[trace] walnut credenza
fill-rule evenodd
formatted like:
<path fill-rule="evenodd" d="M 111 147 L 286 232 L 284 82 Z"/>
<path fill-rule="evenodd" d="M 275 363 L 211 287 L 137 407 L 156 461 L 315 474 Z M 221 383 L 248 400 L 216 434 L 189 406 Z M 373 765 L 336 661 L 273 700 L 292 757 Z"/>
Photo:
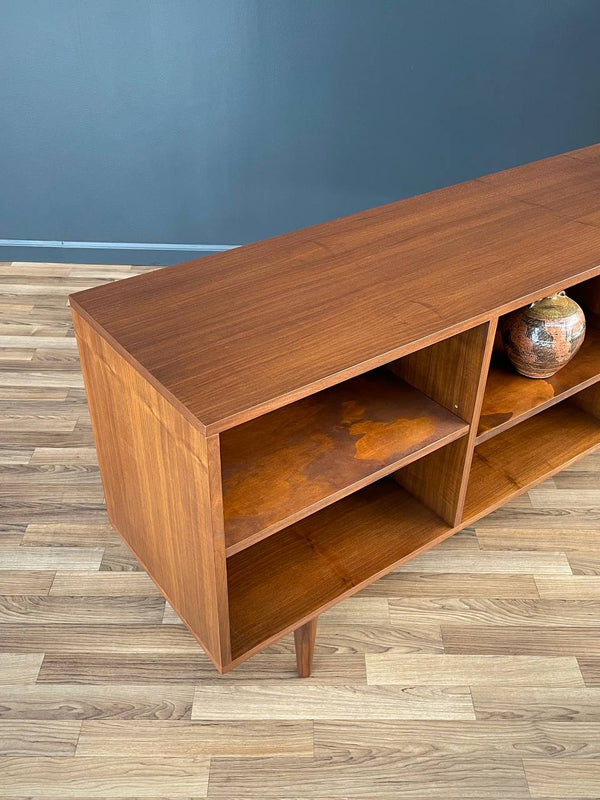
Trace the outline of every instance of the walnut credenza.
<path fill-rule="evenodd" d="M 600 437 L 600 145 L 537 162 L 250 245 L 74 294 L 71 303 L 110 520 L 221 672 L 227 671 L 289 631 L 295 631 L 298 671 L 309 675 L 318 614 L 597 447 Z M 585 343 L 572 362 L 551 379 L 533 380 L 516 375 L 494 343 L 499 316 L 562 288 L 582 303 L 589 324 Z"/>

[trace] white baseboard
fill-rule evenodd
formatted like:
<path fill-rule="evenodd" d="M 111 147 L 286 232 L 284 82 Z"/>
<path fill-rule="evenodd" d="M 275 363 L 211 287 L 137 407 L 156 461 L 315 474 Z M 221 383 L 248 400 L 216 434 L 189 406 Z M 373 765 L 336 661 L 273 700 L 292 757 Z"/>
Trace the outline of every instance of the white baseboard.
<path fill-rule="evenodd" d="M 240 245 L 203 244 L 160 243 L 106 242 L 88 242 L 66 241 L 37 240 L 0 239 L 0 246 L 21 247 L 57 248 L 118 250 L 187 251 L 218 252 L 234 249 Z"/>

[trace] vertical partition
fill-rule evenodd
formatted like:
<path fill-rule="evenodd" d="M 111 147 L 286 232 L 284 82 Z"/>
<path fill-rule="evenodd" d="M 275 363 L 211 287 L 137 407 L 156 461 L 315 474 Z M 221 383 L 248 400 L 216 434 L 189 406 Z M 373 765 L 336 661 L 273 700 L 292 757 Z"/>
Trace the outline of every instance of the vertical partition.
<path fill-rule="evenodd" d="M 468 435 L 417 461 L 395 474 L 397 481 L 452 526 L 458 524 L 462 511 L 474 441 L 495 331 L 495 322 L 487 322 L 410 355 L 389 366 L 392 370 L 434 400 L 465 420 L 470 426 Z"/>

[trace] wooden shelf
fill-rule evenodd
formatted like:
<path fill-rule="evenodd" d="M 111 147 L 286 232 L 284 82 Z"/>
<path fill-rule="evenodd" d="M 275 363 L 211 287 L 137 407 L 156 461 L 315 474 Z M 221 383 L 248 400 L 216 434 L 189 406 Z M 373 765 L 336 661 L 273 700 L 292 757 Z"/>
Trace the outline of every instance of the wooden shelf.
<path fill-rule="evenodd" d="M 422 549 L 427 549 L 453 530 L 389 477 L 385 478 L 232 557 L 227 560 L 232 660 L 240 659 L 251 650 L 260 647 L 333 603 Z"/>
<path fill-rule="evenodd" d="M 478 444 L 507 429 L 530 416 L 591 385 L 600 379 L 600 330 L 588 325 L 585 339 L 577 355 L 564 367 L 553 376 L 546 379 L 531 379 L 517 374 L 504 355 L 500 353 L 495 354 L 488 376 L 476 441 Z"/>
<path fill-rule="evenodd" d="M 544 411 L 476 447 L 470 472 L 463 522 L 465 526 L 568 465 L 572 461 L 595 449 L 600 443 L 600 420 L 584 411 L 569 400 Z"/>
<path fill-rule="evenodd" d="M 221 434 L 221 452 L 225 530 L 227 554 L 231 555 L 361 487 L 468 433 L 468 424 L 387 370 L 380 369 L 335 386 Z"/>
<path fill-rule="evenodd" d="M 600 145 L 461 184 L 205 258 L 81 292 L 70 298 L 109 518 L 221 672 L 228 671 L 283 634 L 294 630 L 299 675 L 310 672 L 317 616 L 329 606 L 600 445 L 600 229 L 587 214 L 582 225 L 574 208 L 587 206 L 600 177 Z M 589 326 L 586 342 L 572 363 L 547 382 L 524 380 L 495 361 L 488 376 L 498 319 L 534 300 L 564 289 L 582 304 Z"/>

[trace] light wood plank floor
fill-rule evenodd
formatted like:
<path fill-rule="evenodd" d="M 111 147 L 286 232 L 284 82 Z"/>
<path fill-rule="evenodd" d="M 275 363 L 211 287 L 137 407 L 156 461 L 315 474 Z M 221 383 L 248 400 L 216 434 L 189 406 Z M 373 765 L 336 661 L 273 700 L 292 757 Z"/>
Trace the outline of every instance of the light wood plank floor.
<path fill-rule="evenodd" d="M 360 593 L 320 618 L 313 678 L 296 679 L 292 640 L 289 636 L 221 678 L 107 523 L 67 300 L 71 291 L 139 273 L 140 267 L 13 263 L 0 265 L 0 798 L 269 798 L 503 800 L 526 798 L 600 799 L 600 455 L 593 455 Z"/>

